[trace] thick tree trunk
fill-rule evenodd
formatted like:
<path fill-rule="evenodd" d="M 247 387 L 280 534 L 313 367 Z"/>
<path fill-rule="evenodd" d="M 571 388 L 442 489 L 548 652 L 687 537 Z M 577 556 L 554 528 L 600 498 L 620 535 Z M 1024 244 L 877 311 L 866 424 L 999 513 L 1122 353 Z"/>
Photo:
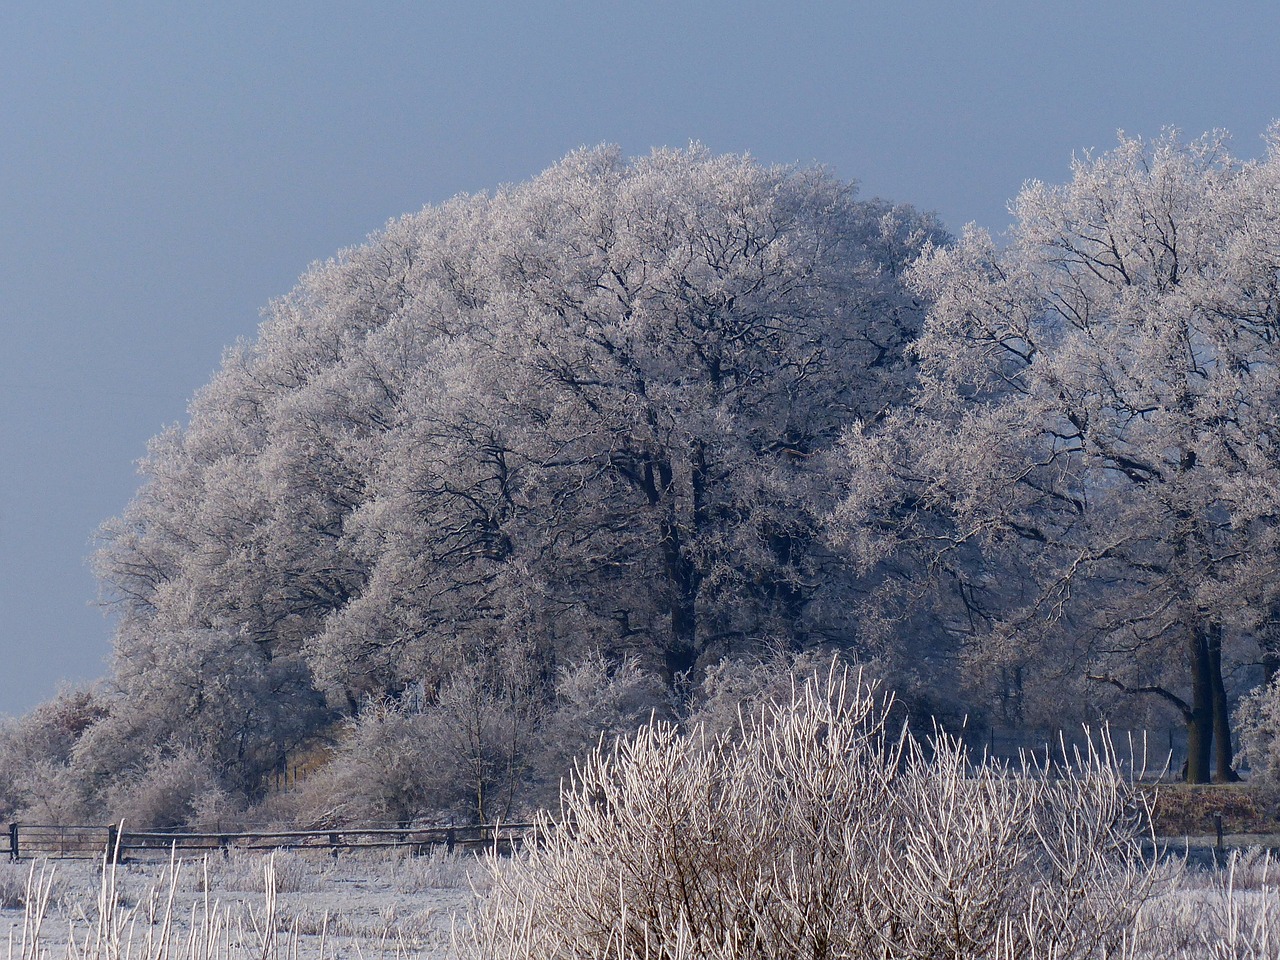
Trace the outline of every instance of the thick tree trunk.
<path fill-rule="evenodd" d="M 1213 720 L 1213 735 L 1215 746 L 1214 782 L 1239 782 L 1239 777 L 1235 770 L 1231 734 L 1229 707 L 1222 670 L 1222 625 L 1212 624 L 1208 627 L 1207 634 Z"/>
<path fill-rule="evenodd" d="M 1189 664 L 1192 676 L 1192 696 L 1191 709 L 1186 715 L 1188 742 L 1188 754 L 1185 777 L 1187 783 L 1206 783 L 1210 781 L 1210 765 L 1213 734 L 1213 696 L 1208 637 L 1204 626 L 1198 619 L 1192 621 L 1187 635 Z"/>
<path fill-rule="evenodd" d="M 696 601 L 698 573 L 683 549 L 680 529 L 673 520 L 667 520 L 661 525 L 662 543 L 669 601 L 670 636 L 665 654 L 666 666 L 671 680 L 675 680 L 678 674 L 690 671 L 697 658 L 697 616 Z"/>
<path fill-rule="evenodd" d="M 664 657 L 669 682 L 674 682 L 679 675 L 692 669 L 698 657 L 697 635 L 698 631 L 696 603 L 700 577 L 696 566 L 687 554 L 673 496 L 673 475 L 671 465 L 664 460 L 657 460 L 648 475 L 651 502 L 661 511 L 658 529 L 665 576 L 670 632 Z"/>

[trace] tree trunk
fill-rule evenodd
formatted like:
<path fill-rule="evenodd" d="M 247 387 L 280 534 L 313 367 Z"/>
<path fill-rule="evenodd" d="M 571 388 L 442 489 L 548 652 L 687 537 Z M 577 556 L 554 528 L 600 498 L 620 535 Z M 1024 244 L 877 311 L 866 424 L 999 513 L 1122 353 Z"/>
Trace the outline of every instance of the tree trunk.
<path fill-rule="evenodd" d="M 697 618 L 696 601 L 698 573 L 682 548 L 681 531 L 673 519 L 665 519 L 660 526 L 664 563 L 667 581 L 670 635 L 665 653 L 666 667 L 672 682 L 679 674 L 691 670 L 697 658 Z"/>
<path fill-rule="evenodd" d="M 700 575 L 684 548 L 684 540 L 675 499 L 674 475 L 671 463 L 659 456 L 644 456 L 641 470 L 628 476 L 643 493 L 656 515 L 658 542 L 655 546 L 661 559 L 662 592 L 669 623 L 669 634 L 663 642 L 662 649 L 667 682 L 674 685 L 680 675 L 690 671 L 698 657 L 697 638 L 698 629 L 696 602 Z"/>
<path fill-rule="evenodd" d="M 1234 768 L 1229 709 L 1222 669 L 1222 625 L 1214 623 L 1207 628 L 1207 634 L 1213 717 L 1213 736 L 1215 744 L 1215 758 L 1214 781 L 1219 783 L 1236 782 L 1240 779 Z"/>
<path fill-rule="evenodd" d="M 659 460 L 656 465 L 654 489 L 658 495 L 655 504 L 661 512 L 658 529 L 666 582 L 670 635 L 664 656 L 669 682 L 674 682 L 680 674 L 691 670 L 698 656 L 697 639 L 698 628 L 696 601 L 699 584 L 699 573 L 685 549 L 683 535 L 674 501 L 672 468 L 669 463 Z"/>
<path fill-rule="evenodd" d="M 1195 618 L 1188 631 L 1188 650 L 1192 679 L 1192 700 L 1191 709 L 1186 716 L 1188 740 L 1188 754 L 1185 777 L 1187 783 L 1206 783 L 1210 781 L 1210 765 L 1213 734 L 1213 697 L 1208 638 L 1203 624 Z"/>

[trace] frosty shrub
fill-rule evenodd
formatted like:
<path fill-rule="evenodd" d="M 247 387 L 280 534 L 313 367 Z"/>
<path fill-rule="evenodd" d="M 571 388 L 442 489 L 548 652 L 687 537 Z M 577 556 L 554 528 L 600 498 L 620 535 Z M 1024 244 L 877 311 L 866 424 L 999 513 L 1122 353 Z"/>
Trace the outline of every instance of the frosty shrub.
<path fill-rule="evenodd" d="M 563 666 L 557 671 L 553 689 L 532 751 L 528 789 L 525 794 L 530 806 L 556 806 L 562 781 L 571 774 L 575 764 L 600 744 L 631 735 L 655 718 L 666 718 L 670 713 L 670 696 L 662 680 L 652 672 L 645 670 L 633 657 L 612 662 L 597 649 Z"/>
<path fill-rule="evenodd" d="M 0 823 L 21 817 L 54 822 L 70 822 L 82 814 L 82 798 L 73 778 L 68 773 L 68 764 L 75 745 L 82 734 L 105 714 L 105 703 L 92 691 L 68 688 L 19 719 L 0 718 L 0 783 Z"/>
<path fill-rule="evenodd" d="M 589 756 L 563 796 L 560 820 L 543 819 L 541 841 L 508 863 L 493 861 L 493 890 L 480 906 L 464 945 L 472 958 L 507 957 L 725 958 L 736 957 L 892 957 L 937 958 L 1027 956 L 1090 957 L 1119 949 L 1149 891 L 1154 869 L 1142 859 L 1139 840 L 1149 813 L 1104 745 L 1050 768 L 973 765 L 960 743 L 939 732 L 924 741 L 888 724 L 891 701 L 850 671 L 834 666 L 825 674 L 816 674 L 731 737 L 658 723 Z"/>
<path fill-rule="evenodd" d="M 727 656 L 705 668 L 700 685 L 690 693 L 684 717 L 686 727 L 701 727 L 707 735 L 736 737 L 742 733 L 744 714 L 754 723 L 759 721 L 772 706 L 791 701 L 796 685 L 831 662 L 830 657 L 817 652 L 794 653 L 784 649 L 776 649 L 754 656 Z M 857 664 L 858 668 L 866 678 L 874 668 L 867 664 Z"/>
<path fill-rule="evenodd" d="M 1258 687 L 1242 698 L 1237 707 L 1233 718 L 1242 748 L 1242 761 L 1247 763 L 1251 772 L 1251 783 L 1273 804 L 1280 800 L 1280 677 L 1270 683 Z"/>
<path fill-rule="evenodd" d="M 398 698 L 379 697 L 368 700 L 357 717 L 350 719 L 329 763 L 303 785 L 297 804 L 299 816 L 311 823 L 439 821 L 445 819 L 484 822 L 508 816 L 526 774 L 532 733 L 538 724 L 538 702 L 529 679 L 530 661 L 513 655 L 506 663 L 463 664 L 435 690 L 418 683 Z"/>
<path fill-rule="evenodd" d="M 485 822 L 512 817 L 557 798 L 560 780 L 572 770 L 573 764 L 601 741 L 632 733 L 664 705 L 665 690 L 658 678 L 628 658 L 613 663 L 597 652 L 565 664 L 552 679 L 540 676 L 534 659 L 517 652 L 502 662 L 464 664 L 435 688 L 416 683 L 397 699 L 382 697 L 368 699 L 358 716 L 348 721 L 328 763 L 303 784 L 296 799 L 294 817 L 310 823 L 440 821 Z"/>
<path fill-rule="evenodd" d="M 166 752 L 152 750 L 141 768 L 123 772 L 105 791 L 106 808 L 112 820 L 140 826 L 147 829 L 168 829 L 199 823 L 202 819 L 201 812 L 225 796 L 211 760 L 198 749 L 187 746 L 179 746 Z"/>
<path fill-rule="evenodd" d="M 432 717 L 421 696 L 413 695 L 398 701 L 382 698 L 368 700 L 358 717 L 348 721 L 330 762 L 304 783 L 297 799 L 297 815 L 305 822 L 314 825 L 354 822 L 408 821 L 426 814 L 437 799 L 439 775 L 430 762 L 429 749 L 432 743 Z"/>

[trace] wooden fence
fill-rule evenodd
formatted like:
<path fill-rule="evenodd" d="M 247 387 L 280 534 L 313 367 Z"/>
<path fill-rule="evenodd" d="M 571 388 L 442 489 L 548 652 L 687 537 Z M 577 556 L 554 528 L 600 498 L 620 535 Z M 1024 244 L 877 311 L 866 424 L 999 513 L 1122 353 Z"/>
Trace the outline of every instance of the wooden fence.
<path fill-rule="evenodd" d="M 271 832 L 210 832 L 122 831 L 116 826 L 15 824 L 9 824 L 7 853 L 11 860 L 35 858 L 56 859 L 88 859 L 103 856 L 119 860 L 174 855 L 197 855 L 234 850 L 320 849 L 336 855 L 343 850 L 405 848 L 418 855 L 436 848 L 511 851 L 533 835 L 533 823 L 509 823 L 457 826 L 363 826 L 313 830 L 291 830 Z"/>

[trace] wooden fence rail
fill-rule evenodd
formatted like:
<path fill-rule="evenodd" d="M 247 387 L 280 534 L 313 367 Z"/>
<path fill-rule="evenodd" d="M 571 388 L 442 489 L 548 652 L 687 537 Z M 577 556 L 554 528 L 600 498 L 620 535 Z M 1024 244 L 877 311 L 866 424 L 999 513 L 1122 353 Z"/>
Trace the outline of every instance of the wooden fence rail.
<path fill-rule="evenodd" d="M 471 825 L 384 827 L 348 826 L 318 830 L 289 830 L 269 832 L 192 832 L 119 830 L 117 826 L 9 824 L 7 852 L 11 860 L 37 858 L 56 859 L 100 857 L 127 859 L 136 856 L 227 852 L 231 850 L 321 849 L 337 855 L 340 850 L 404 848 L 420 854 L 434 848 L 457 849 L 488 849 L 507 853 L 533 836 L 533 823 L 510 823 Z"/>

